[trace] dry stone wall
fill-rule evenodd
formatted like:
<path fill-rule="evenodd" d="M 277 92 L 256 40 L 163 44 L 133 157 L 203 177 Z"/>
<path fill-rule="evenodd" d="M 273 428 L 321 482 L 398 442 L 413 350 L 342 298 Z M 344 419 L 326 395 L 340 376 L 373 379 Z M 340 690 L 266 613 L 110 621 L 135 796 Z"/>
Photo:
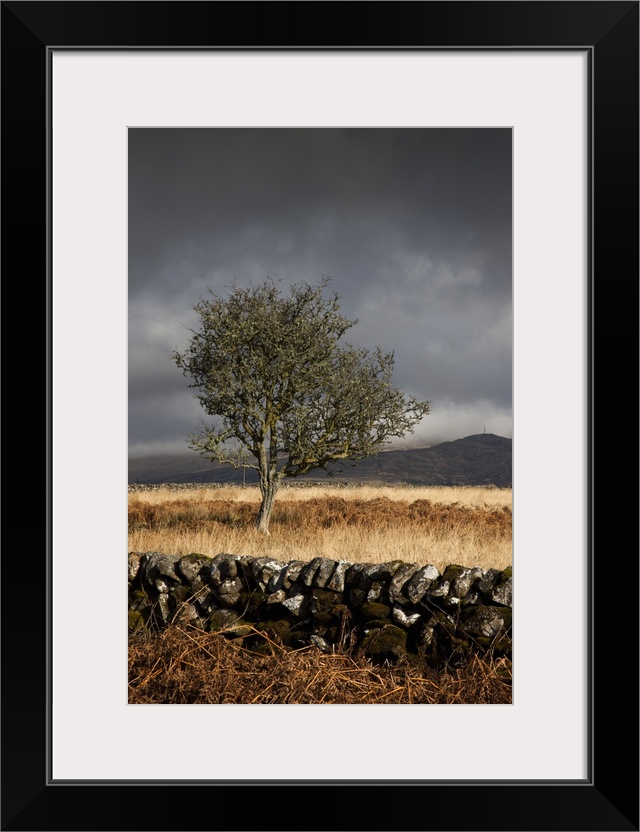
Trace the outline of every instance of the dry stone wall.
<path fill-rule="evenodd" d="M 512 571 L 450 565 L 441 574 L 434 566 L 396 561 L 374 564 L 358 563 L 317 557 L 310 561 L 291 560 L 285 563 L 266 557 L 253 557 L 222 553 L 212 558 L 198 554 L 174 556 L 156 552 L 130 552 L 129 557 L 129 630 L 158 629 L 174 624 L 189 625 L 208 631 L 218 631 L 243 644 L 258 650 L 269 639 L 294 650 L 311 644 L 326 652 L 342 649 L 360 651 L 376 660 L 394 660 L 406 654 L 420 655 L 433 666 L 475 652 L 510 656 L 512 628 Z"/>

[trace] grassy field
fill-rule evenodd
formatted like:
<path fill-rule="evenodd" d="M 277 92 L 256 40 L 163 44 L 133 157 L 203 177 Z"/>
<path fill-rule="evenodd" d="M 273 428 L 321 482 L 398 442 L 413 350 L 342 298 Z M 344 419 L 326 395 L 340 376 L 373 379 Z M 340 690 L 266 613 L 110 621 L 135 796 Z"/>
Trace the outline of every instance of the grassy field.
<path fill-rule="evenodd" d="M 276 498 L 268 537 L 257 533 L 252 526 L 260 501 L 259 488 L 234 486 L 221 488 L 172 491 L 168 489 L 129 493 L 129 551 L 160 551 L 169 554 L 199 553 L 213 556 L 222 552 L 254 556 L 266 555 L 283 562 L 292 559 L 309 560 L 317 556 L 359 562 L 375 563 L 399 559 L 409 562 L 434 565 L 440 570 L 453 563 L 474 567 L 503 569 L 512 564 L 512 489 L 488 487 L 392 487 L 352 486 L 344 488 L 316 486 L 281 488 Z"/>

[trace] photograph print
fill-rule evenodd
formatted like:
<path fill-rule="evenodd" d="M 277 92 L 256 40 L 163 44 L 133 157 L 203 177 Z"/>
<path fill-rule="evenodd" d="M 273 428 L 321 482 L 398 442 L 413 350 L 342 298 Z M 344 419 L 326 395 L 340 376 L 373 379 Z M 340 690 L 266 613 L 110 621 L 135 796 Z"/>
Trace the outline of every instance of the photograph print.
<path fill-rule="evenodd" d="M 128 703 L 141 704 L 512 704 L 512 130 L 508 128 L 145 128 L 128 129 Z"/>

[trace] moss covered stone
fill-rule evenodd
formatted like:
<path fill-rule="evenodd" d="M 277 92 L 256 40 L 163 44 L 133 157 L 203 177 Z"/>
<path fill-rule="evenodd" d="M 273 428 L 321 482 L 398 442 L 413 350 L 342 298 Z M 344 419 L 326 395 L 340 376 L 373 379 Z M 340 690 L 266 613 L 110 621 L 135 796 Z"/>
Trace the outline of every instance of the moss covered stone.
<path fill-rule="evenodd" d="M 269 594 L 258 589 L 251 591 L 244 589 L 240 591 L 238 604 L 243 610 L 247 610 L 245 614 L 256 615 L 262 608 L 267 606 L 267 601 Z"/>
<path fill-rule="evenodd" d="M 334 617 L 332 613 L 328 611 L 323 611 L 321 612 L 317 612 L 313 614 L 313 618 L 314 624 L 321 626 L 329 626 L 335 621 Z"/>
<path fill-rule="evenodd" d="M 500 606 L 496 608 L 499 613 L 503 619 L 505 629 L 511 629 L 513 612 L 511 607 Z"/>
<path fill-rule="evenodd" d="M 340 626 L 333 626 L 329 627 L 323 631 L 323 638 L 331 644 L 337 644 L 340 640 L 342 636 L 342 632 Z"/>
<path fill-rule="evenodd" d="M 342 601 L 342 594 L 334 591 L 317 588 L 313 588 L 311 595 L 311 612 L 322 612 L 330 610 L 337 604 Z"/>
<path fill-rule="evenodd" d="M 391 621 L 387 618 L 385 619 L 372 619 L 368 621 L 363 625 L 362 630 L 366 632 L 367 631 L 375 629 L 381 629 L 390 625 Z"/>
<path fill-rule="evenodd" d="M 177 604 L 185 603 L 187 601 L 192 598 L 193 593 L 190 587 L 185 585 L 181 585 L 174 588 L 171 592 L 171 597 L 173 601 Z"/>
<path fill-rule="evenodd" d="M 129 593 L 129 609 L 133 611 L 139 611 L 151 606 L 152 602 L 147 593 L 140 588 Z"/>
<path fill-rule="evenodd" d="M 508 657 L 506 658 L 511 658 L 512 654 L 512 640 L 507 636 L 497 638 L 492 645 L 492 650 L 495 655 Z"/>
<path fill-rule="evenodd" d="M 462 566 L 458 564 L 452 564 L 447 566 L 442 576 L 444 580 L 452 581 L 470 571 L 467 567 Z"/>
<path fill-rule="evenodd" d="M 476 640 L 480 637 L 492 639 L 500 632 L 506 629 L 506 618 L 510 623 L 511 617 L 510 610 L 506 608 L 493 607 L 489 606 L 478 606 L 472 609 L 472 613 L 460 623 L 460 629 L 466 634 L 470 635 Z M 504 608 L 509 613 L 508 618 L 503 612 Z"/>
<path fill-rule="evenodd" d="M 218 609 L 213 611 L 209 617 L 207 624 L 208 630 L 212 632 L 223 630 L 227 630 L 237 632 L 239 628 L 244 628 L 250 625 L 240 617 L 238 613 L 228 609 Z"/>
<path fill-rule="evenodd" d="M 359 607 L 366 602 L 366 592 L 359 588 L 353 587 L 349 592 L 349 601 L 351 605 L 355 607 Z"/>
<path fill-rule="evenodd" d="M 389 618 L 391 611 L 391 607 L 384 604 L 372 601 L 370 601 L 363 604 L 360 610 L 363 618 L 368 621 L 374 619 L 384 619 Z"/>
<path fill-rule="evenodd" d="M 407 643 L 407 635 L 406 631 L 398 627 L 392 625 L 388 625 L 381 628 L 372 630 L 365 635 L 361 644 L 361 648 L 365 654 L 379 660 L 387 658 L 398 658 L 407 652 L 406 641 Z"/>
<path fill-rule="evenodd" d="M 460 651 L 469 651 L 471 647 L 471 643 L 469 639 L 452 636 L 450 640 L 451 647 Z"/>
<path fill-rule="evenodd" d="M 286 646 L 291 645 L 291 624 L 285 619 L 277 619 L 279 620 L 261 621 L 256 625 L 256 629 L 264 633 L 269 637 L 279 641 Z"/>
<path fill-rule="evenodd" d="M 486 650 L 491 650 L 492 653 L 497 656 L 511 656 L 512 642 L 510 638 L 506 636 L 491 638 L 481 636 L 474 639 L 478 646 Z"/>
<path fill-rule="evenodd" d="M 136 610 L 129 610 L 128 615 L 128 628 L 130 632 L 141 630 L 145 628 L 145 618 L 141 612 Z"/>

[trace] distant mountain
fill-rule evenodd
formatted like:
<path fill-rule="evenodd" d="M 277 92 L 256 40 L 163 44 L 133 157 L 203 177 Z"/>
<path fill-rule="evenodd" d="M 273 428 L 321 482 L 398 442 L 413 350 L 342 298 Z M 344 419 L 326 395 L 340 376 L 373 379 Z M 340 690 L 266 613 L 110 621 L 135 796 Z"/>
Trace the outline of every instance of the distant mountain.
<path fill-rule="evenodd" d="M 355 463 L 347 463 L 330 478 L 335 481 L 368 483 L 424 485 L 491 485 L 506 487 L 512 485 L 512 440 L 492 434 L 478 434 L 424 448 L 385 451 Z M 229 466 L 207 462 L 194 452 L 177 455 L 160 455 L 129 459 L 129 483 L 146 483 L 150 484 L 192 482 L 209 482 L 242 484 L 243 470 L 235 471 Z M 328 474 L 320 469 L 297 479 L 309 481 L 327 480 Z M 247 485 L 257 483 L 256 471 L 247 468 L 243 477 Z"/>

